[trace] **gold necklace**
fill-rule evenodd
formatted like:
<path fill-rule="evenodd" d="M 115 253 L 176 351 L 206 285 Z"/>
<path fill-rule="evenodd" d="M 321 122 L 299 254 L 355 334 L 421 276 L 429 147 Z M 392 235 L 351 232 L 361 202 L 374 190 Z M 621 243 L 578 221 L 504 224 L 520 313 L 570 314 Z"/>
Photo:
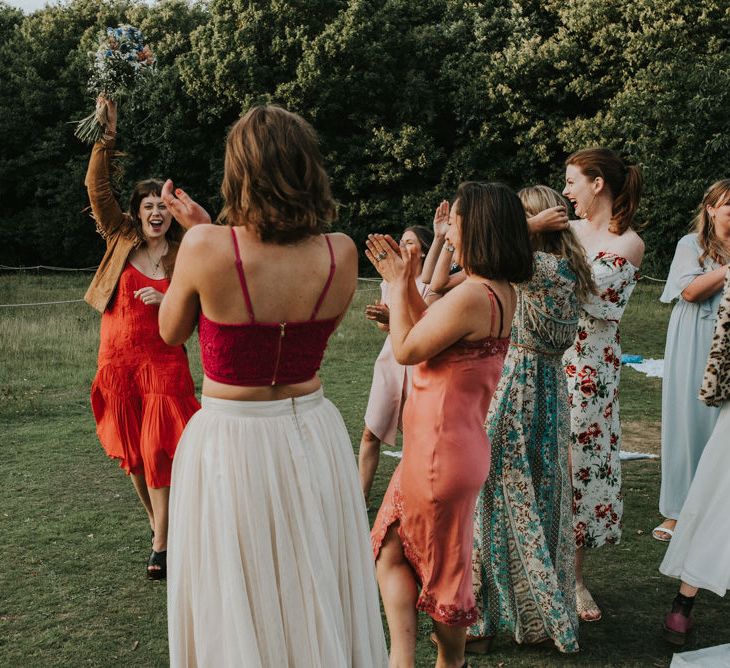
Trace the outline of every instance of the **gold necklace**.
<path fill-rule="evenodd" d="M 149 247 L 145 244 L 145 251 L 147 255 L 149 262 L 152 267 L 151 278 L 155 278 L 163 258 L 167 254 L 169 247 L 167 242 L 163 251 L 159 257 L 156 263 L 153 260 L 151 255 L 149 251 Z"/>

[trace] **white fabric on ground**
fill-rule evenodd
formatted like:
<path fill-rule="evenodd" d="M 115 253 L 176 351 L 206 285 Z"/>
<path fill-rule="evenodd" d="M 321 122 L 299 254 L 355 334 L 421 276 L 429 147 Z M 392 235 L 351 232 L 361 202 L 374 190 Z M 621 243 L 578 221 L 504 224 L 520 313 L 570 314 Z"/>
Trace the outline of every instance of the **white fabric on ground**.
<path fill-rule="evenodd" d="M 720 646 L 711 647 L 689 652 L 674 654 L 669 668 L 683 668 L 687 667 L 708 668 L 730 668 L 730 644 L 718 645 Z"/>
<path fill-rule="evenodd" d="M 644 459 L 655 459 L 659 456 L 655 454 L 636 452 L 626 451 L 620 450 L 620 459 L 623 461 L 635 460 Z"/>
<path fill-rule="evenodd" d="M 625 365 L 650 377 L 663 378 L 664 363 L 664 359 L 653 359 L 649 358 L 637 363 L 626 363 Z"/>

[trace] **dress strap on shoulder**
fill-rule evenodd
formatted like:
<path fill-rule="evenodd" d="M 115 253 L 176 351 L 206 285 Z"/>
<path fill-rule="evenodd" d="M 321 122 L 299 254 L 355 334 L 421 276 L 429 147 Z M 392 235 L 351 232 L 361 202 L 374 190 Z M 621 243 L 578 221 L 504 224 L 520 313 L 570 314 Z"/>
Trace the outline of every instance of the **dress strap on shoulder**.
<path fill-rule="evenodd" d="M 503 307 L 499 298 L 494 290 L 488 284 L 483 284 L 487 290 L 492 308 L 490 328 L 494 331 L 495 317 L 496 319 L 495 301 L 499 311 L 499 328 L 497 331 L 497 338 L 502 338 L 503 322 Z"/>
<path fill-rule="evenodd" d="M 235 262 L 247 310 L 250 318 L 252 322 L 255 322 L 253 307 L 247 287 L 245 276 L 238 243 L 234 228 L 232 225 L 230 228 L 234 246 L 236 259 Z"/>
<path fill-rule="evenodd" d="M 310 315 L 310 320 L 314 320 L 316 317 L 329 289 L 333 280 L 336 267 L 335 257 L 331 242 L 328 235 L 324 234 L 326 240 L 330 256 L 330 267 L 329 274 L 323 289 L 316 303 L 311 316 Z"/>

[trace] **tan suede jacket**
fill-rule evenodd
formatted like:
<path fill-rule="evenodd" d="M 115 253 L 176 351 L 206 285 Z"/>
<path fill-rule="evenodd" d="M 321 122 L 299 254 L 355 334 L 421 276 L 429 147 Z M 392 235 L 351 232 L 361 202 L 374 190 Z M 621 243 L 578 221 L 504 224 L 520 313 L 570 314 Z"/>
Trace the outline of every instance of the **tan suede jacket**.
<path fill-rule="evenodd" d="M 111 161 L 114 155 L 114 139 L 98 142 L 94 145 L 85 180 L 93 216 L 97 226 L 97 230 L 106 241 L 106 251 L 93 279 L 84 297 L 85 301 L 102 314 L 112 298 L 129 255 L 142 241 L 137 234 L 133 226 L 131 217 L 123 212 L 113 193 L 110 177 Z"/>

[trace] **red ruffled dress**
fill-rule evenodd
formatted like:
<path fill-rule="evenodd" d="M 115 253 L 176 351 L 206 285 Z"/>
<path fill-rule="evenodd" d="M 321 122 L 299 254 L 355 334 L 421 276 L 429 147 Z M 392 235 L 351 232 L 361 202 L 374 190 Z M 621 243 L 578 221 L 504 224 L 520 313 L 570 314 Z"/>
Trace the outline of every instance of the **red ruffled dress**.
<path fill-rule="evenodd" d="M 180 437 L 189 419 L 201 407 L 194 395 L 194 385 L 189 368 L 187 355 L 183 346 L 169 346 L 160 338 L 158 324 L 158 306 L 145 304 L 134 296 L 135 291 L 144 287 L 152 287 L 163 293 L 169 288 L 169 279 L 151 279 L 144 275 L 128 261 L 120 277 L 114 298 L 102 315 L 98 368 L 91 390 L 91 401 L 99 439 L 108 456 L 120 460 L 120 465 L 127 473 L 144 474 L 148 486 L 153 488 L 170 487 L 172 460 Z"/>

